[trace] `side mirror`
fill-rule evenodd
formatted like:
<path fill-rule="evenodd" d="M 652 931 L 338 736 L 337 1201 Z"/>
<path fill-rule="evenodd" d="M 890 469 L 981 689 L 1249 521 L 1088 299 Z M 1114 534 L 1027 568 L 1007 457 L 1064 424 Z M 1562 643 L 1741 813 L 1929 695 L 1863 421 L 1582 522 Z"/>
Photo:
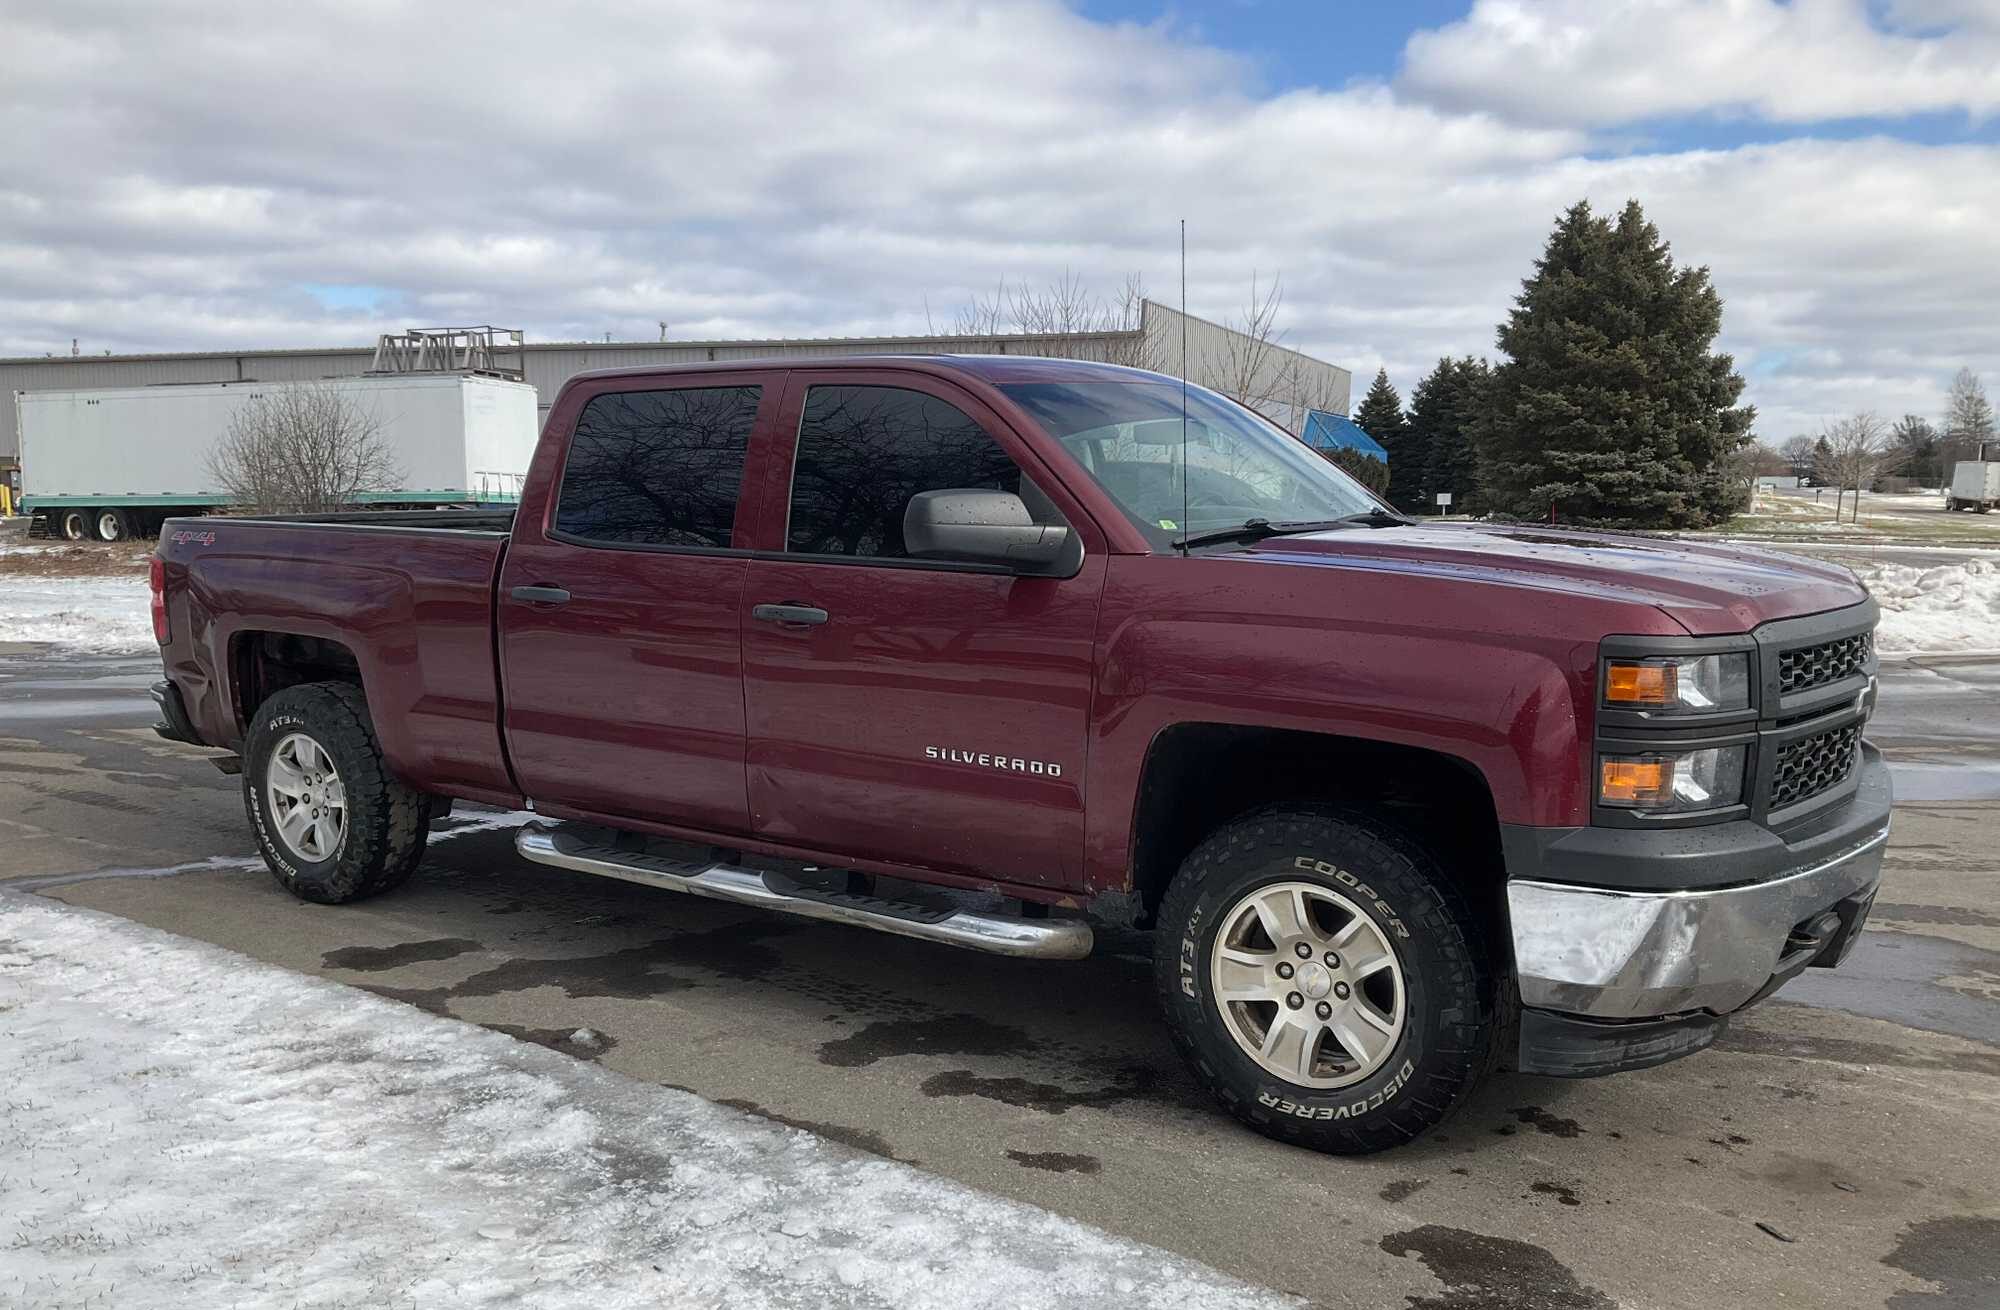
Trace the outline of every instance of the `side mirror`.
<path fill-rule="evenodd" d="M 1067 526 L 1036 523 L 1022 499 L 1011 493 L 977 489 L 947 489 L 919 493 L 911 499 L 904 515 L 903 533 L 906 550 L 911 557 L 994 564 L 1029 573 L 1048 572 L 1072 554 L 1072 532 Z"/>

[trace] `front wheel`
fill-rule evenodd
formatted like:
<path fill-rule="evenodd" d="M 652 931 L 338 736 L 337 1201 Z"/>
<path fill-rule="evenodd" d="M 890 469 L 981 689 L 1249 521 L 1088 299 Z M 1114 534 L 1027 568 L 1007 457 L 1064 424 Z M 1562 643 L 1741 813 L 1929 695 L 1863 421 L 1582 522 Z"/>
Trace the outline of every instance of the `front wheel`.
<path fill-rule="evenodd" d="M 58 524 L 61 535 L 67 541 L 83 541 L 88 539 L 90 534 L 90 512 L 83 509 L 67 509 L 61 513 Z"/>
<path fill-rule="evenodd" d="M 1267 1136 L 1323 1151 L 1350 1155 L 1381 1150 L 1412 1140 L 1439 1124 L 1490 1069 L 1499 1017 L 1495 971 L 1469 905 L 1432 856 L 1407 837 L 1351 814 L 1312 808 L 1265 811 L 1231 822 L 1191 853 L 1163 898 L 1155 978 L 1173 1037 L 1195 1075 L 1233 1114 Z"/>
<path fill-rule="evenodd" d="M 242 776 L 246 811 L 263 857 L 278 883 L 301 900 L 337 905 L 378 894 L 404 883 L 422 858 L 428 834 L 429 797 L 397 781 L 386 768 L 361 689 L 347 683 L 313 683 L 288 688 L 272 695 L 258 708 L 245 741 Z"/>

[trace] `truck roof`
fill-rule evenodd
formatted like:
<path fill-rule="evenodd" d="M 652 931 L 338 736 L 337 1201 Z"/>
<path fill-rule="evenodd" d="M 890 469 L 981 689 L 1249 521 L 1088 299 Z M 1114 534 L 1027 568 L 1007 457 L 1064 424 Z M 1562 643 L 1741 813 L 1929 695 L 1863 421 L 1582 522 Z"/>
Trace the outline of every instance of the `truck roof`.
<path fill-rule="evenodd" d="M 592 370 L 573 374 L 569 382 L 600 379 L 757 372 L 864 370 L 903 368 L 941 375 L 959 375 L 992 384 L 1057 381 L 1100 382 L 1173 381 L 1162 374 L 1103 362 L 1033 356 L 958 354 L 874 354 L 821 357 L 792 356 Z"/>

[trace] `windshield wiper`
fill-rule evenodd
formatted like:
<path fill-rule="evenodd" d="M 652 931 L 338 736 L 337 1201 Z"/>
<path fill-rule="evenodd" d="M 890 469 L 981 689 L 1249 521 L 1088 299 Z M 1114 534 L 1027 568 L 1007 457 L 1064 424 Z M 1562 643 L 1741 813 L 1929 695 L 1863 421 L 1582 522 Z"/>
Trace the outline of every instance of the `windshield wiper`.
<path fill-rule="evenodd" d="M 1351 527 L 1367 516 L 1349 516 L 1340 519 L 1307 521 L 1289 521 L 1274 523 L 1262 518 L 1251 518 L 1236 527 L 1192 535 L 1172 543 L 1175 548 L 1184 550 L 1191 547 L 1230 542 L 1252 542 L 1272 537 Z"/>
<path fill-rule="evenodd" d="M 1378 506 L 1361 513 L 1344 516 L 1340 522 L 1362 524 L 1372 527 L 1412 526 L 1416 520 Z"/>

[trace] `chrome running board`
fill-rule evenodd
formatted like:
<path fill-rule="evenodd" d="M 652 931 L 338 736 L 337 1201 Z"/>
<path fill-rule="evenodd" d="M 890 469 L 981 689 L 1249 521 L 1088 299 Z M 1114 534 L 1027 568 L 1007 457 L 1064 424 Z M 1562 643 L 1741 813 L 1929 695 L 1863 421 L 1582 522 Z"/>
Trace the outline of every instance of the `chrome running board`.
<path fill-rule="evenodd" d="M 778 873 L 765 873 L 726 864 L 683 861 L 602 844 L 573 831 L 531 823 L 520 830 L 515 847 L 524 858 L 538 863 L 731 902 L 1008 956 L 1048 959 L 1079 959 L 1088 955 L 1093 945 L 1093 930 L 1081 919 L 1037 919 L 963 910 L 943 910 L 885 898 L 813 888 Z"/>

